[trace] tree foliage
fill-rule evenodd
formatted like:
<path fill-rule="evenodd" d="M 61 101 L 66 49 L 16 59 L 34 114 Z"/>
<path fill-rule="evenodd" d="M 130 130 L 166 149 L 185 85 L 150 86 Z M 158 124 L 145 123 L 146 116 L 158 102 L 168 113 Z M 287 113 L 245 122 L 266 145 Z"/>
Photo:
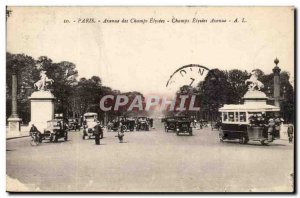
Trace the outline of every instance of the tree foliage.
<path fill-rule="evenodd" d="M 211 69 L 208 73 L 204 81 L 199 82 L 196 88 L 185 86 L 181 87 L 176 94 L 193 94 L 197 96 L 198 102 L 200 105 L 200 111 L 198 115 L 198 119 L 211 119 L 215 120 L 218 116 L 218 109 L 225 104 L 238 104 L 243 102 L 243 97 L 248 89 L 245 80 L 249 78 L 251 74 L 246 71 L 242 71 L 237 69 L 227 71 L 223 71 L 218 69 Z M 282 100 L 281 103 L 281 110 L 284 115 L 282 115 L 288 122 L 292 122 L 294 117 L 294 110 L 295 106 L 294 101 L 294 90 L 290 82 L 290 76 L 288 72 L 282 71 L 280 75 L 280 83 Z M 272 97 L 274 86 L 274 78 L 273 74 L 264 74 L 264 72 L 259 69 L 255 69 L 258 75 L 258 79 L 264 84 L 264 88 L 261 91 L 265 92 L 271 99 Z"/>

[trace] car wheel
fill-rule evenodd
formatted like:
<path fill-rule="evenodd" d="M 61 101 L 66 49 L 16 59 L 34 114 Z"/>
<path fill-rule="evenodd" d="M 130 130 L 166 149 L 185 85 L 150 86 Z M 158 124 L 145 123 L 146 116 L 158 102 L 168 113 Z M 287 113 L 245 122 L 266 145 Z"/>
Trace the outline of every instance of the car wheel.
<path fill-rule="evenodd" d="M 68 141 L 68 134 L 66 132 L 64 139 L 64 141 Z"/>

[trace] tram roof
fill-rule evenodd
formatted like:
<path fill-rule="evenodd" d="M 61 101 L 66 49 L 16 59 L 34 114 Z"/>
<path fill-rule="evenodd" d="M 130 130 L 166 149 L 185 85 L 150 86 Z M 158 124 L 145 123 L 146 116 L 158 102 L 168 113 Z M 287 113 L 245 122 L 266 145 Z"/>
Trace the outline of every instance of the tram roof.
<path fill-rule="evenodd" d="M 280 108 L 272 105 L 262 104 L 232 104 L 226 105 L 226 103 L 223 107 L 219 108 L 220 113 L 221 112 L 230 111 L 248 111 L 252 112 L 263 111 L 280 111 Z"/>

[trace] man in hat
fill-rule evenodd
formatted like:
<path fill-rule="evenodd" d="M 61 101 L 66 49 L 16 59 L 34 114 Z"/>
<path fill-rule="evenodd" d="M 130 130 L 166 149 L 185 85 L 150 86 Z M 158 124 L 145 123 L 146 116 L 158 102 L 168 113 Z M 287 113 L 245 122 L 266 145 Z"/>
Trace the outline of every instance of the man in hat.
<path fill-rule="evenodd" d="M 102 134 L 103 133 L 102 128 L 100 125 L 100 123 L 96 123 L 98 124 L 95 126 L 95 143 L 96 145 L 100 145 L 100 134 Z"/>
<path fill-rule="evenodd" d="M 273 135 L 274 131 L 275 123 L 274 119 L 270 119 L 268 125 L 268 141 L 271 142 L 273 141 Z"/>
<path fill-rule="evenodd" d="M 118 137 L 120 143 L 123 143 L 123 139 L 126 126 L 121 123 L 123 122 L 120 122 L 119 130 L 118 133 L 117 137 Z"/>
<path fill-rule="evenodd" d="M 289 124 L 288 127 L 287 131 L 289 139 L 289 143 L 292 143 L 293 139 L 293 135 L 294 129 L 293 124 Z"/>

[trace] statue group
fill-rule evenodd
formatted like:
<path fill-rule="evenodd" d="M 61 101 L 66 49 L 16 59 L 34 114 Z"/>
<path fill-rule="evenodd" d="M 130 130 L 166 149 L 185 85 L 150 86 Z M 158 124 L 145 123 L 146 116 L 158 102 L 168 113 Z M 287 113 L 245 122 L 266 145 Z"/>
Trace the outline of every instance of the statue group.
<path fill-rule="evenodd" d="M 40 91 L 44 91 L 47 90 L 48 85 L 52 84 L 54 81 L 54 80 L 47 77 L 46 72 L 47 71 L 41 71 L 40 74 L 40 80 L 35 83 L 34 84 L 34 88 L 35 88 Z"/>
<path fill-rule="evenodd" d="M 250 82 L 250 84 L 248 86 L 248 90 L 251 91 L 259 90 L 260 91 L 264 86 L 262 82 L 258 80 L 258 75 L 256 70 L 253 70 L 251 73 L 251 77 L 244 82 L 247 84 Z"/>

